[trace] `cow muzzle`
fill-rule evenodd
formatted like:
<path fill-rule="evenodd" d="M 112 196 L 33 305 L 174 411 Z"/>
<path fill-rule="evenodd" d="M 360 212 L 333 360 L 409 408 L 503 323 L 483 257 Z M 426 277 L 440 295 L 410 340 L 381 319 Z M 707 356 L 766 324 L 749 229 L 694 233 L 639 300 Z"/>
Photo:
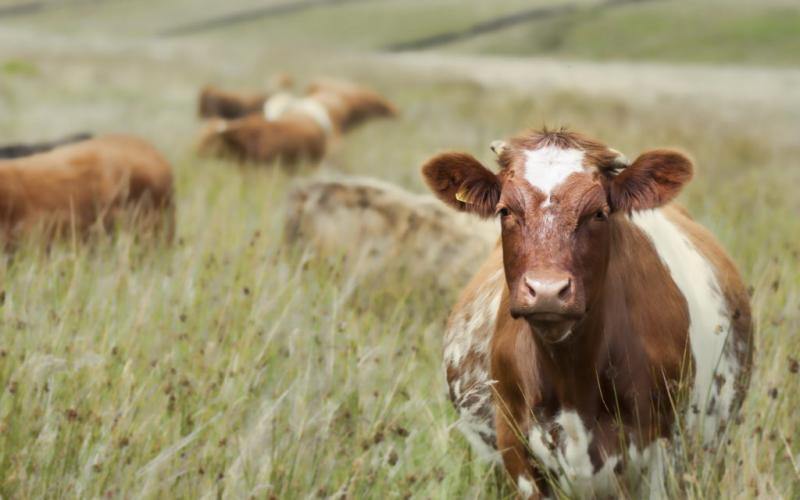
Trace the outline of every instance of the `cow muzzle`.
<path fill-rule="evenodd" d="M 538 333 L 550 341 L 562 340 L 568 336 L 570 328 L 583 316 L 584 312 L 574 277 L 568 273 L 564 272 L 547 270 L 547 271 L 526 272 L 519 280 L 515 289 L 510 298 L 510 312 L 513 318 L 525 318 Z"/>

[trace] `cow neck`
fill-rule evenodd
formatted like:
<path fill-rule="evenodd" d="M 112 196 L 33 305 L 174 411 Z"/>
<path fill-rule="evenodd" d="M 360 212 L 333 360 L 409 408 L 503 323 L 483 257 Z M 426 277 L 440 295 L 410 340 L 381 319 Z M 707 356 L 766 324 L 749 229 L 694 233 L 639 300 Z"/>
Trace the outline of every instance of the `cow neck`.
<path fill-rule="evenodd" d="M 576 409 L 580 414 L 594 413 L 600 390 L 597 376 L 598 366 L 603 364 L 603 311 L 599 304 L 594 304 L 587 316 L 574 327 L 571 336 L 560 343 L 548 343 L 532 332 L 537 349 L 538 365 L 544 373 L 544 379 L 552 382 L 554 395 L 558 402 L 559 407 Z"/>

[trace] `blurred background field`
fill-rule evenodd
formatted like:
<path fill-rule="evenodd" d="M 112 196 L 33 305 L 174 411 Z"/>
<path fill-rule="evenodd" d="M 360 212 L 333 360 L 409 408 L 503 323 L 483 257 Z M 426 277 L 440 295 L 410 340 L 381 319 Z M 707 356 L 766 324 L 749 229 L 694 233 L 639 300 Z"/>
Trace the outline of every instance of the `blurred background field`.
<path fill-rule="evenodd" d="M 698 172 L 680 200 L 722 240 L 750 284 L 757 321 L 756 369 L 740 425 L 733 427 L 726 446 L 686 455 L 671 479 L 678 496 L 693 498 L 796 498 L 800 493 L 800 428 L 797 419 L 800 341 L 800 6 L 790 1 L 460 1 L 451 0 L 249 1 L 236 2 L 128 0 L 33 2 L 0 0 L 0 143 L 52 138 L 76 131 L 131 132 L 153 141 L 173 163 L 177 175 L 178 239 L 173 248 L 141 245 L 122 232 L 91 247 L 65 243 L 46 251 L 32 242 L 0 262 L 0 491 L 3 498 L 80 497 L 239 497 L 462 498 L 514 496 L 496 471 L 477 461 L 453 425 L 455 414 L 447 400 L 440 365 L 441 329 L 458 289 L 442 290 L 404 276 L 413 259 L 397 263 L 379 278 L 356 282 L 337 261 L 305 261 L 300 251 L 280 245 L 284 196 L 296 178 L 315 175 L 317 169 L 247 168 L 194 156 L 197 90 L 207 82 L 233 88 L 262 89 L 276 72 L 287 71 L 301 84 L 320 74 L 354 79 L 377 88 L 401 108 L 401 118 L 366 126 L 343 140 L 320 170 L 378 177 L 422 193 L 419 165 L 442 149 L 463 149 L 491 162 L 488 143 L 528 127 L 566 125 L 599 138 L 631 156 L 654 146 L 677 146 L 694 156 Z M 414 51 L 389 50 L 411 42 L 422 44 Z"/>

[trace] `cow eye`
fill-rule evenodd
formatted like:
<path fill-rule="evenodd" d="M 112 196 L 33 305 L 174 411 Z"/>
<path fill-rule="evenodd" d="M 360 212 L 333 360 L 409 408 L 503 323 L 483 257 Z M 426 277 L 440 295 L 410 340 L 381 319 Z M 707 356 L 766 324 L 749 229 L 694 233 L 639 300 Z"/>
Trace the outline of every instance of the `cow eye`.
<path fill-rule="evenodd" d="M 607 216 L 603 210 L 599 210 L 594 214 L 593 219 L 599 221 L 605 221 L 607 218 Z"/>
<path fill-rule="evenodd" d="M 510 211 L 505 207 L 499 207 L 496 212 L 501 218 L 503 217 L 507 217 L 510 213 Z"/>

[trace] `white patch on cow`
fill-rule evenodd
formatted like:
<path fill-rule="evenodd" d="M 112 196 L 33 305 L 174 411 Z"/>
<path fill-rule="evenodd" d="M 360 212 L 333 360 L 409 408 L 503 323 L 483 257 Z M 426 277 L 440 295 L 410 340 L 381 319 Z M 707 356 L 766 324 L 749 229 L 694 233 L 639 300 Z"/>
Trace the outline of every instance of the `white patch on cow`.
<path fill-rule="evenodd" d="M 543 206 L 549 206 L 551 195 L 555 188 L 565 181 L 571 174 L 585 171 L 583 164 L 584 152 L 577 149 L 565 149 L 552 146 L 546 146 L 538 149 L 526 151 L 525 173 L 524 177 L 530 184 L 543 192 L 546 196 Z"/>
<path fill-rule="evenodd" d="M 630 219 L 650 237 L 659 255 L 688 304 L 690 320 L 689 333 L 692 354 L 695 362 L 695 376 L 687 418 L 687 424 L 690 429 L 701 428 L 704 442 L 710 444 L 722 424 L 729 418 L 735 394 L 734 382 L 740 368 L 730 345 L 733 337 L 729 313 L 713 266 L 694 246 L 688 236 L 667 218 L 661 209 L 634 213 Z"/>
<path fill-rule="evenodd" d="M 652 499 L 658 499 L 667 498 L 667 493 L 665 480 L 667 459 L 666 455 L 667 451 L 664 446 L 662 440 L 656 440 L 648 447 L 650 450 L 650 456 L 648 482 L 648 497 Z"/>
<path fill-rule="evenodd" d="M 285 114 L 291 106 L 296 97 L 287 92 L 279 92 L 274 94 L 264 102 L 263 109 L 264 118 L 268 121 L 275 121 Z"/>
<path fill-rule="evenodd" d="M 309 97 L 299 98 L 285 92 L 281 92 L 274 95 L 266 101 L 263 108 L 264 116 L 267 121 L 275 121 L 288 114 L 293 113 L 299 113 L 310 117 L 328 134 L 332 133 L 334 129 L 332 121 L 326 108 L 318 101 Z"/>
<path fill-rule="evenodd" d="M 487 462 L 500 464 L 502 460 L 500 453 L 493 447 L 487 444 L 481 434 L 480 429 L 488 436 L 493 436 L 495 432 L 493 428 L 486 427 L 481 429 L 485 424 L 470 418 L 462 412 L 460 412 L 461 417 L 456 423 L 456 427 L 464 436 L 475 452 L 479 459 Z"/>
<path fill-rule="evenodd" d="M 528 498 L 532 496 L 534 491 L 533 483 L 524 476 L 520 475 L 517 481 L 517 486 L 521 496 L 524 498 Z"/>
<path fill-rule="evenodd" d="M 563 432 L 559 461 L 564 473 L 575 482 L 580 482 L 591 479 L 593 474 L 593 466 L 589 454 L 589 447 L 592 440 L 591 432 L 587 430 L 578 414 L 574 411 L 564 411 L 555 417 L 555 422 L 562 428 Z"/>
<path fill-rule="evenodd" d="M 458 312 L 458 316 L 453 318 L 445 333 L 444 346 L 444 359 L 445 365 L 457 366 L 471 349 L 481 353 L 488 353 L 490 343 L 495 324 L 503 289 L 504 270 L 500 269 L 487 279 L 476 293 L 474 299 Z"/>
<path fill-rule="evenodd" d="M 449 366 L 459 374 L 449 384 L 459 416 L 456 426 L 471 444 L 480 458 L 493 462 L 500 462 L 500 455 L 495 448 L 487 443 L 495 441 L 494 412 L 491 386 L 493 382 L 489 376 L 489 349 L 492 335 L 494 331 L 500 302 L 505 281 L 502 268 L 489 277 L 475 293 L 474 298 L 453 315 L 444 334 L 444 350 L 443 357 L 445 374 Z M 471 352 L 474 357 L 467 357 Z"/>
<path fill-rule="evenodd" d="M 600 468 L 595 472 L 589 453 L 593 435 L 588 431 L 579 415 L 574 411 L 565 411 L 558 414 L 553 421 L 557 426 L 554 435 L 558 437 L 558 442 L 554 442 L 541 423 L 533 424 L 529 431 L 529 450 L 541 465 L 555 474 L 562 488 L 571 495 L 580 498 L 589 498 L 599 495 L 613 495 L 617 490 L 617 481 L 614 469 L 620 460 L 618 456 L 607 457 Z"/>

